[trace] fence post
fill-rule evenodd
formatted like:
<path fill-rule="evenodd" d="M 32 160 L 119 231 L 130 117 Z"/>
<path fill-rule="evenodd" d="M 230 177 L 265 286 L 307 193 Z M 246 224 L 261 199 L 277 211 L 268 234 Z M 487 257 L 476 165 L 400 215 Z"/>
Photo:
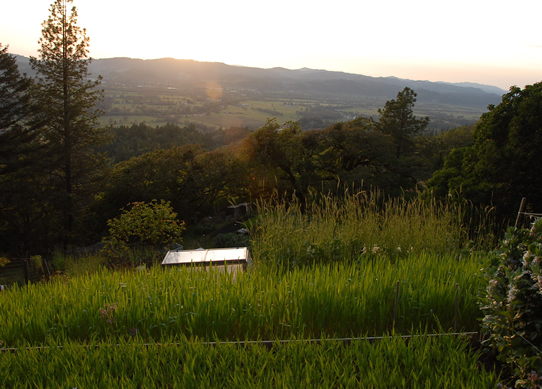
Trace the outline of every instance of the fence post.
<path fill-rule="evenodd" d="M 515 224 L 516 229 L 519 225 L 520 219 L 520 217 L 523 212 L 525 205 L 526 199 L 524 196 L 521 201 L 520 207 L 518 212 Z"/>
<path fill-rule="evenodd" d="M 30 281 L 30 274 L 29 261 L 30 260 L 26 259 L 24 261 L 24 270 L 25 280 L 25 284 L 28 285 Z"/>

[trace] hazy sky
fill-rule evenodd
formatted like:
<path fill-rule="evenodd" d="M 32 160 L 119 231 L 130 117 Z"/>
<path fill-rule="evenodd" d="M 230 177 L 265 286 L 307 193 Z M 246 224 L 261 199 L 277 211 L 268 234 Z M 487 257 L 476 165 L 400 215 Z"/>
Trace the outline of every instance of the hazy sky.
<path fill-rule="evenodd" d="M 506 90 L 513 85 L 522 86 L 542 81 L 542 33 L 540 27 L 542 0 L 463 0 L 447 1 L 425 0 L 338 0 L 322 2 L 303 0 L 276 0 L 267 2 L 251 0 L 156 0 L 152 1 L 126 0 L 74 0 L 79 14 L 78 25 L 87 29 L 92 58 L 127 57 L 149 59 L 168 57 L 268 68 L 273 67 L 327 69 L 374 76 L 393 76 L 418 80 L 458 82 L 468 81 L 498 86 Z M 0 26 L 0 44 L 9 45 L 9 53 L 36 57 L 42 22 L 48 17 L 51 0 L 4 1 Z"/>

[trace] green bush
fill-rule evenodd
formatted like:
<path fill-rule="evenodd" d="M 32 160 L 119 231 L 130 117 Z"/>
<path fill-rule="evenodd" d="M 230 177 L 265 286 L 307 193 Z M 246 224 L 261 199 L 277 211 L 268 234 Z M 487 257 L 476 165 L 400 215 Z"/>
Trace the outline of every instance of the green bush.
<path fill-rule="evenodd" d="M 153 252 L 172 242 L 182 243 L 181 233 L 185 230 L 185 223 L 177 221 L 177 215 L 173 210 L 169 202 L 153 200 L 149 203 L 141 202 L 130 203 L 131 210 L 123 210 L 120 217 L 108 221 L 109 236 L 104 239 L 105 246 L 102 252 L 113 265 L 138 265 L 142 262 L 148 262 L 148 257 L 154 257 Z"/>
<path fill-rule="evenodd" d="M 497 353 L 500 360 L 508 364 L 516 376 L 516 387 L 539 388 L 542 382 L 538 377 L 542 375 L 542 276 L 540 271 L 542 255 L 542 220 L 538 220 L 531 229 L 523 229 L 509 228 L 501 247 L 492 254 L 484 271 L 488 284 L 481 308 L 484 315 L 482 327 L 489 337 L 486 341 Z"/>

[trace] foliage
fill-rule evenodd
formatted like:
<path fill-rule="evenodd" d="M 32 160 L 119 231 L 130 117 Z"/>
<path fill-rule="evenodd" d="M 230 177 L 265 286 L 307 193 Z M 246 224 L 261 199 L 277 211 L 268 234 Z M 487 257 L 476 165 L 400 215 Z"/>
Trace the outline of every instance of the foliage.
<path fill-rule="evenodd" d="M 221 133 L 204 132 L 194 124 L 183 127 L 174 124 L 168 123 L 162 126 L 152 127 L 143 123 L 127 126 L 120 126 L 111 128 L 110 132 L 114 136 L 114 140 L 108 144 L 99 147 L 99 152 L 106 152 L 114 163 L 128 160 L 132 157 L 136 157 L 155 150 L 172 148 L 192 144 L 200 144 L 209 149 L 213 149 L 220 145 L 215 142 L 215 137 L 219 135 L 225 136 Z"/>
<path fill-rule="evenodd" d="M 251 161 L 254 171 L 253 176 L 272 185 L 274 181 L 280 192 L 285 192 L 289 194 L 297 193 L 302 199 L 307 193 L 307 177 L 314 170 L 310 165 L 307 153 L 304 153 L 300 141 L 301 129 L 297 123 L 289 122 L 282 126 L 274 119 L 269 119 L 266 124 L 247 138 L 244 143 L 244 152 Z"/>
<path fill-rule="evenodd" d="M 109 235 L 105 240 L 105 246 L 102 251 L 109 259 L 112 263 L 119 264 L 130 262 L 130 254 L 134 249 L 151 248 L 158 248 L 169 243 L 182 241 L 181 234 L 185 229 L 184 222 L 177 221 L 177 215 L 172 209 L 169 202 L 152 200 L 150 203 L 140 202 L 129 204 L 130 210 L 124 209 L 120 217 L 108 221 Z"/>
<path fill-rule="evenodd" d="M 253 197 L 268 196 L 275 190 L 287 197 L 294 195 L 303 202 L 316 191 L 335 191 L 340 193 L 349 187 L 363 187 L 378 188 L 392 195 L 399 195 L 402 190 L 414 189 L 419 181 L 428 177 L 432 171 L 432 155 L 430 142 L 420 135 L 427 124 L 427 118 L 423 119 L 416 118 L 412 113 L 415 93 L 409 90 L 398 93 L 398 101 L 391 100 L 381 112 L 381 118 L 379 122 L 361 117 L 348 122 L 337 123 L 323 130 L 301 132 L 299 124 L 288 122 L 281 127 L 275 119 L 270 120 L 261 128 L 249 136 L 244 143 L 244 152 L 247 156 L 256 182 L 251 191 Z"/>
<path fill-rule="evenodd" d="M 376 129 L 382 133 L 390 135 L 395 146 L 396 156 L 399 159 L 405 153 L 410 152 L 413 148 L 413 138 L 424 131 L 429 123 L 429 117 L 418 118 L 414 116 L 413 111 L 414 104 L 416 101 L 416 93 L 411 89 L 406 87 L 397 94 L 397 98 L 387 101 L 384 108 L 377 110 L 380 116 L 379 120 L 376 124 Z"/>
<path fill-rule="evenodd" d="M 91 388 L 95 387 L 120 388 L 193 388 L 200 387 L 233 388 L 294 387 L 329 388 L 473 388 L 495 388 L 498 381 L 497 375 L 478 366 L 478 353 L 471 352 L 466 341 L 462 338 L 421 336 L 411 339 L 389 336 L 375 342 L 357 340 L 346 346 L 341 341 L 325 340 L 319 344 L 302 340 L 286 343 L 275 342 L 271 348 L 256 342 L 244 346 L 237 344 L 192 342 L 182 337 L 166 337 L 157 344 L 140 344 L 137 335 L 134 339 L 117 343 L 111 340 L 92 341 L 84 346 L 74 342 L 51 342 L 43 349 L 20 349 L 13 353 L 7 352 L 0 359 L 0 371 L 10 373 L 0 375 L 0 387 L 15 388 L 30 382 L 37 387 Z"/>
<path fill-rule="evenodd" d="M 39 211 L 42 206 L 36 198 L 36 190 L 34 176 L 41 176 L 41 166 L 43 162 L 40 157 L 44 146 L 37 141 L 43 124 L 36 118 L 35 113 L 39 107 L 33 99 L 31 91 L 32 80 L 19 73 L 15 57 L 9 54 L 6 47 L 0 46 L 0 250 L 18 255 L 28 251 L 31 247 L 30 243 L 35 236 L 32 227 L 36 225 L 35 220 L 40 218 Z M 47 233 L 42 232 L 42 236 L 46 237 Z"/>
<path fill-rule="evenodd" d="M 41 142 L 47 147 L 42 157 L 42 163 L 45 168 L 44 174 L 51 179 L 42 184 L 46 187 L 42 196 L 49 194 L 45 201 L 51 203 L 60 220 L 58 227 L 64 247 L 73 242 L 76 216 L 80 215 L 89 200 L 89 192 L 94 184 L 98 182 L 106 159 L 95 153 L 95 148 L 107 140 L 103 129 L 98 126 L 98 119 L 101 112 L 95 105 L 102 98 L 102 91 L 95 88 L 102 82 L 100 77 L 92 80 L 88 68 L 90 60 L 88 56 L 89 39 L 86 35 L 86 31 L 77 25 L 77 11 L 75 7 L 68 11 L 68 5 L 73 0 L 57 0 L 51 5 L 49 18 L 43 23 L 42 36 L 39 41 L 39 59 L 31 57 L 30 62 L 37 75 L 32 96 L 41 103 L 37 116 L 47 124 L 41 134 Z"/>
<path fill-rule="evenodd" d="M 32 119 L 32 114 L 30 89 L 32 84 L 32 80 L 20 74 L 15 57 L 7 52 L 8 47 L 3 47 L 0 43 L 0 178 L 7 173 L 12 173 L 30 165 L 36 160 L 31 157 L 39 147 L 35 141 L 40 124 Z"/>
<path fill-rule="evenodd" d="M 43 260 L 41 256 L 42 255 L 34 255 L 36 256 L 31 256 L 30 259 L 34 268 L 40 271 L 43 271 Z"/>
<path fill-rule="evenodd" d="M 484 113 L 475 127 L 474 134 L 475 142 L 473 146 L 455 150 L 446 158 L 443 169 L 436 172 L 428 184 L 428 190 L 442 197 L 448 195 L 462 199 L 467 199 L 476 204 L 495 205 L 501 219 L 512 220 L 523 197 L 528 201 L 527 209 L 534 213 L 542 208 L 542 192 L 538 181 L 542 173 L 542 155 L 539 151 L 542 147 L 542 83 L 531 84 L 522 89 L 513 86 L 508 94 L 502 96 L 502 102 L 497 106 L 489 106 L 489 112 Z"/>
<path fill-rule="evenodd" d="M 181 219 L 197 221 L 210 215 L 214 215 L 216 211 L 229 205 L 228 200 L 246 196 L 249 177 L 244 166 L 243 160 L 235 155 L 233 151 L 226 148 L 212 151 L 206 151 L 198 145 L 186 145 L 165 150 L 156 150 L 120 163 L 114 167 L 108 181 L 108 190 L 95 205 L 98 212 L 104 213 L 109 218 L 113 217 L 119 208 L 125 204 L 137 201 L 150 201 L 154 199 L 162 199 L 169 202 Z"/>
<path fill-rule="evenodd" d="M 58 272 L 62 272 L 65 271 L 66 267 L 67 258 L 65 252 L 62 250 L 58 248 L 57 247 L 53 253 L 53 255 L 51 263 L 54 270 Z"/>
<path fill-rule="evenodd" d="M 250 246 L 250 241 L 248 236 L 242 234 L 232 233 L 223 233 L 217 235 L 214 239 L 214 247 L 217 248 L 241 247 L 245 247 Z"/>
<path fill-rule="evenodd" d="M 331 190 L 341 186 L 345 188 L 352 187 L 375 187 L 391 191 L 404 184 L 388 167 L 393 159 L 393 146 L 390 136 L 374 130 L 374 121 L 362 118 L 345 123 L 338 123 L 320 131 L 305 132 L 301 140 L 306 149 L 310 150 L 314 166 L 322 183 L 313 182 L 314 189 L 326 182 L 325 190 Z"/>
<path fill-rule="evenodd" d="M 462 126 L 445 131 L 435 136 L 446 146 L 447 151 L 454 149 L 462 148 L 467 147 L 474 145 L 474 128 L 473 124 L 468 126 Z"/>
<path fill-rule="evenodd" d="M 488 283 L 485 295 L 481 303 L 481 309 L 484 315 L 482 326 L 484 330 L 488 335 L 487 343 L 497 351 L 499 359 L 509 364 L 511 368 L 518 377 L 517 387 L 537 387 L 542 386 L 542 380 L 535 382 L 529 382 L 533 372 L 538 376 L 542 376 L 542 338 L 540 334 L 542 330 L 542 275 L 541 270 L 542 248 L 542 221 L 537 221 L 531 229 L 517 229 L 513 226 L 508 230 L 500 248 L 489 257 L 484 273 Z"/>
<path fill-rule="evenodd" d="M 0 267 L 3 267 L 10 263 L 10 260 L 8 258 L 4 257 L 0 257 Z"/>

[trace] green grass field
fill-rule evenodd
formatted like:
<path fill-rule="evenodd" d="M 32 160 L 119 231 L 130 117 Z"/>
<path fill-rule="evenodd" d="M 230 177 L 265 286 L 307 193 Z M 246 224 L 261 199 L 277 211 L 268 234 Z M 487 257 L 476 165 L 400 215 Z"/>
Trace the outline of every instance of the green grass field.
<path fill-rule="evenodd" d="M 119 388 L 296 388 L 300 387 L 335 388 L 495 388 L 499 379 L 496 373 L 485 371 L 478 363 L 478 354 L 469 350 L 463 339 L 452 337 L 431 338 L 426 336 L 407 341 L 394 336 L 372 343 L 357 340 L 345 347 L 341 342 L 325 341 L 320 344 L 313 344 L 302 341 L 275 345 L 271 348 L 255 345 L 239 346 L 231 344 L 219 344 L 212 346 L 196 341 L 183 341 L 177 344 L 143 345 L 133 342 L 122 342 L 118 345 L 101 341 L 88 343 L 84 346 L 71 342 L 56 343 L 51 342 L 46 349 L 32 349 L 0 354 L 0 385 L 4 388 L 91 388 L 96 387 Z"/>
<path fill-rule="evenodd" d="M 460 247 L 461 236 L 456 209 L 414 201 L 399 200 L 382 205 L 375 196 L 361 194 L 340 200 L 326 198 L 312 204 L 302 214 L 295 204 L 259 204 L 260 217 L 251 223 L 254 265 L 248 272 L 235 275 L 184 268 L 163 269 L 159 266 L 114 272 L 99 266 L 99 257 L 70 259 L 67 266 L 80 269 L 80 275 L 54 277 L 53 281 L 14 288 L 0 294 L 2 311 L 1 346 L 18 350 L 0 353 L 0 387 L 6 387 L 203 387 L 397 387 L 401 388 L 436 387 L 494 388 L 500 380 L 496 372 L 483 369 L 478 351 L 470 349 L 467 339 L 454 336 L 430 337 L 426 334 L 479 331 L 478 295 L 485 285 L 479 274 L 484 254 L 468 253 Z M 372 342 L 357 340 L 348 345 L 330 339 L 368 336 L 384 336 L 383 340 Z M 399 336 L 408 334 L 420 335 L 408 342 Z M 264 339 L 276 342 L 270 349 L 261 343 Z M 239 341 L 255 342 L 245 346 L 228 344 Z M 318 345 L 307 339 L 325 339 Z"/>

